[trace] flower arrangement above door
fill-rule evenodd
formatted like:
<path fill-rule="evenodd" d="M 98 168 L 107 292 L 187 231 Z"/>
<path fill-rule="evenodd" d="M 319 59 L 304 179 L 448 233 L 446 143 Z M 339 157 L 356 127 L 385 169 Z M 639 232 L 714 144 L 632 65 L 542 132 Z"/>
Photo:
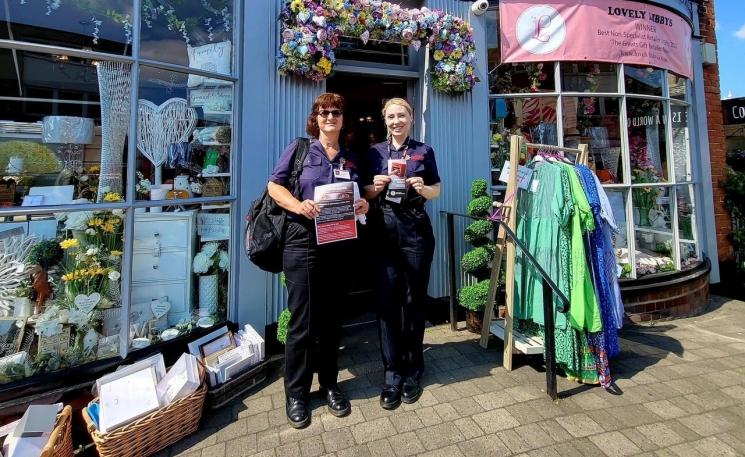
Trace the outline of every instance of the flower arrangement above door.
<path fill-rule="evenodd" d="M 417 50 L 422 46 L 428 46 L 434 63 L 431 72 L 431 84 L 437 91 L 453 94 L 468 92 L 479 79 L 474 74 L 475 48 L 473 33 L 468 22 L 439 10 L 404 8 L 397 4 L 372 0 L 287 0 L 279 18 L 282 23 L 282 40 L 279 59 L 279 72 L 284 75 L 293 74 L 317 81 L 325 79 L 332 72 L 335 61 L 334 49 L 338 46 L 340 35 L 358 38 L 365 44 L 370 40 L 401 42 Z"/>

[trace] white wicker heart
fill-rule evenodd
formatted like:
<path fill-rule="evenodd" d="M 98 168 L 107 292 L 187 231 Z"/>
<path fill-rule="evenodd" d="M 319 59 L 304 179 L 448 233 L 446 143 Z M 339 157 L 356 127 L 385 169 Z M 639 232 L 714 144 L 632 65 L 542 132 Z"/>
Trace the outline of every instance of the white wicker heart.
<path fill-rule="evenodd" d="M 155 185 L 160 186 L 162 182 L 162 166 L 167 157 L 168 145 L 175 143 L 187 141 L 197 123 L 197 114 L 195 109 L 189 107 L 186 100 L 181 98 L 172 98 L 158 106 L 148 100 L 140 99 L 138 103 L 138 120 L 137 147 L 143 155 L 155 165 Z"/>

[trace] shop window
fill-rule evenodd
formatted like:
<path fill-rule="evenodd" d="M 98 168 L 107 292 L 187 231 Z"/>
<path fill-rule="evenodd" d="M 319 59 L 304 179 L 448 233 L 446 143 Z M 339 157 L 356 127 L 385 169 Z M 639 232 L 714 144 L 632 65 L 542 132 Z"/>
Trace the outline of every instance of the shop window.
<path fill-rule="evenodd" d="M 626 213 L 627 190 L 615 190 L 607 189 L 606 194 L 609 200 L 618 230 L 611 235 L 613 245 L 616 253 L 617 263 L 622 273 L 622 277 L 630 277 L 632 269 L 629 258 L 628 249 L 628 227 Z"/>
<path fill-rule="evenodd" d="M 670 199 L 671 193 L 670 188 L 654 186 L 634 186 L 632 190 L 632 197 L 634 217 L 634 226 L 636 250 L 635 255 L 637 276 L 672 271 L 676 270 L 674 254 L 674 240 L 672 228 L 672 217 Z"/>
<path fill-rule="evenodd" d="M 0 165 L 2 180 L 0 184 L 0 206 L 48 206 L 84 203 L 105 203 L 104 197 L 107 192 L 123 195 L 129 118 L 130 74 L 128 63 L 102 62 L 62 55 L 47 55 L 21 51 L 0 50 L 0 66 L 16 70 L 5 72 L 0 78 L 0 95 L 9 98 L 0 105 Z"/>
<path fill-rule="evenodd" d="M 590 92 L 613 93 L 618 92 L 618 88 L 617 65 L 604 63 L 582 62 L 561 62 L 561 72 L 562 90 L 570 92 Z"/>
<path fill-rule="evenodd" d="M 124 210 L 63 212 L 28 216 L 7 216 L 0 219 L 0 269 L 3 273 L 3 283 L 0 287 L 0 310 L 5 317 L 0 317 L 0 384 L 27 377 L 119 355 L 119 341 L 121 322 L 121 267 L 124 248 L 123 236 Z"/>
<path fill-rule="evenodd" d="M 671 107 L 672 149 L 674 172 L 676 182 L 690 182 L 693 178 L 690 151 L 690 145 L 689 110 L 688 106 L 672 103 Z"/>
<path fill-rule="evenodd" d="M 620 99 L 592 96 L 585 97 L 562 97 L 564 145 L 568 147 L 576 147 L 580 144 L 587 144 L 590 148 L 590 164 L 601 181 L 606 184 L 610 184 L 623 182 L 623 167 L 621 157 Z"/>
<path fill-rule="evenodd" d="M 658 96 L 663 96 L 663 85 L 664 71 L 650 67 L 628 65 L 624 65 L 624 73 L 625 89 L 627 93 Z"/>
<path fill-rule="evenodd" d="M 235 9 L 233 0 L 220 0 L 212 1 L 190 0 L 166 3 L 153 0 L 143 0 L 141 13 L 142 17 L 141 28 L 141 58 L 172 63 L 225 75 L 231 75 L 233 71 L 233 45 Z"/>
<path fill-rule="evenodd" d="M 146 210 L 136 209 L 134 230 L 129 339 L 130 348 L 134 350 L 190 332 L 194 326 L 209 327 L 227 320 L 228 284 L 230 264 L 230 204 L 213 204 L 181 206 L 176 208 L 166 207 L 151 207 Z"/>
<path fill-rule="evenodd" d="M 502 63 L 497 65 L 490 73 L 489 84 L 490 92 L 496 94 L 525 93 L 554 92 L 556 88 L 554 74 L 554 63 L 546 62 L 521 64 L 515 63 Z"/>
<path fill-rule="evenodd" d="M 687 101 L 688 89 L 688 80 L 685 78 L 676 74 L 669 72 L 667 77 L 668 81 L 668 85 L 669 95 L 671 99 L 683 101 Z"/>
<path fill-rule="evenodd" d="M 5 2 L 5 7 L 0 9 L 0 39 L 10 39 L 48 45 L 92 50 L 120 55 L 131 55 L 133 4 L 132 0 L 103 0 L 79 2 L 75 1 L 24 1 L 16 0 Z"/>
<path fill-rule="evenodd" d="M 556 112 L 557 100 L 553 97 L 533 97 L 531 98 L 495 98 L 490 101 L 490 114 L 491 135 L 490 139 L 492 175 L 493 185 L 499 185 L 498 180 L 499 173 L 505 161 L 509 159 L 510 135 L 521 135 L 529 142 L 558 145 Z"/>
<path fill-rule="evenodd" d="M 631 169 L 631 183 L 652 183 L 668 181 L 668 162 L 666 146 L 666 116 L 663 102 L 656 100 L 627 98 L 627 118 L 629 150 Z"/>
<path fill-rule="evenodd" d="M 142 66 L 141 71 L 138 110 L 138 162 L 135 186 L 137 198 L 141 200 L 158 200 L 224 196 L 230 192 L 232 131 L 231 126 L 233 103 L 233 84 L 228 81 Z M 164 87 L 163 81 L 171 83 Z"/>
<path fill-rule="evenodd" d="M 680 253 L 681 269 L 689 268 L 695 265 L 700 261 L 698 253 L 696 237 L 696 210 L 695 205 L 694 190 L 692 185 L 676 186 L 676 199 L 678 223 L 678 232 L 680 244 Z"/>

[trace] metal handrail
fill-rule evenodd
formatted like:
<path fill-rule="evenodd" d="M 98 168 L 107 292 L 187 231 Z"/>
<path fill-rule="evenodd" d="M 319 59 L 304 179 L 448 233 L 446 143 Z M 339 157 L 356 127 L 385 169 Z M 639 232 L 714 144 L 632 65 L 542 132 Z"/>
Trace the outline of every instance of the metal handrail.
<path fill-rule="evenodd" d="M 553 299 L 554 294 L 558 299 L 562 307 L 555 310 L 564 314 L 569 310 L 570 302 L 525 246 L 503 220 L 492 220 L 493 228 L 500 226 L 505 229 L 505 233 L 520 250 L 522 254 L 535 269 L 542 278 L 544 322 L 544 345 L 546 365 L 546 382 L 548 395 L 554 400 L 558 399 L 556 374 L 555 333 Z M 446 211 L 441 211 L 447 218 L 449 258 L 450 302 L 451 329 L 456 331 L 457 325 L 455 295 L 456 285 L 455 262 L 454 216 L 462 217 L 477 220 L 484 220 L 483 218 L 479 218 L 468 215 Z M 491 325 L 491 322 L 483 322 L 482 325 Z"/>

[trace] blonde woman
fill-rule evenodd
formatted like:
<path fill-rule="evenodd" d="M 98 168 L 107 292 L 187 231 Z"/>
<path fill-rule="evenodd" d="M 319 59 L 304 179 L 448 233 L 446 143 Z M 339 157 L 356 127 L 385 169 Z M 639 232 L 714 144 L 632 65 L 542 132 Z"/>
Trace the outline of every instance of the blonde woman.
<path fill-rule="evenodd" d="M 422 346 L 425 320 L 425 305 L 431 265 L 434 251 L 434 236 L 429 218 L 424 208 L 425 202 L 440 196 L 440 181 L 433 148 L 410 137 L 414 114 L 411 105 L 405 99 L 393 98 L 384 103 L 383 114 L 388 134 L 388 141 L 373 145 L 368 154 L 369 172 L 374 176 L 372 184 L 365 187 L 366 198 L 375 202 L 375 211 L 370 214 L 371 230 L 378 244 L 379 277 L 377 286 L 378 294 L 378 316 L 382 355 L 385 371 L 384 387 L 381 393 L 380 404 L 384 409 L 394 409 L 402 403 L 416 403 L 422 392 L 420 382 L 424 369 Z"/>

